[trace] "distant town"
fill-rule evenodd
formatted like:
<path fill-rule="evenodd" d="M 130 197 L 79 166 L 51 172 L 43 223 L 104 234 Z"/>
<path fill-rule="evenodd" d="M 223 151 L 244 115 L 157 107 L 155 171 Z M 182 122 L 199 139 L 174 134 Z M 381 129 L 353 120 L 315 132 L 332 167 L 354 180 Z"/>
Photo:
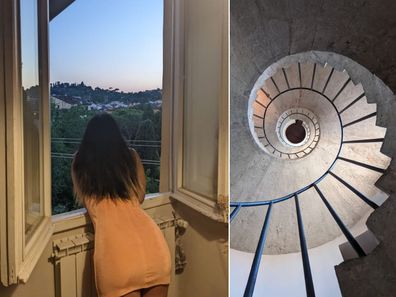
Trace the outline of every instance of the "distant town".
<path fill-rule="evenodd" d="M 154 112 L 159 112 L 162 104 L 162 90 L 160 89 L 148 90 L 136 92 L 125 92 L 112 88 L 104 89 L 97 87 L 93 88 L 84 84 L 84 82 L 78 83 L 65 83 L 57 82 L 51 84 L 51 102 L 59 109 L 69 109 L 74 106 L 85 106 L 87 110 L 98 111 L 110 111 L 132 107 L 136 107 L 142 104 L 149 104 Z"/>

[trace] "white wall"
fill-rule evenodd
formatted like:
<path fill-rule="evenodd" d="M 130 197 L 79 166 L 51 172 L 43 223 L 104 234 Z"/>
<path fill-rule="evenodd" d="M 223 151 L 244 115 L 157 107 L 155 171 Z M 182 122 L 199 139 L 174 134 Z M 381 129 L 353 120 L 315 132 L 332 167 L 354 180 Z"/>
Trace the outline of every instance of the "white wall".
<path fill-rule="evenodd" d="M 259 271 L 253 296 L 258 297 L 306 297 L 305 285 L 301 255 L 300 253 L 289 253 L 291 254 L 273 255 L 264 255 L 261 259 Z M 308 251 L 316 296 L 323 297 L 342 297 L 335 272 L 334 266 L 344 262 L 338 246 L 346 241 L 345 237 L 341 236 L 332 241 Z M 230 249 L 230 297 L 242 297 L 244 292 L 254 255 L 253 253 L 242 252 L 234 249 Z M 366 214 L 350 231 L 355 237 L 367 230 L 365 223 L 369 214 Z"/>

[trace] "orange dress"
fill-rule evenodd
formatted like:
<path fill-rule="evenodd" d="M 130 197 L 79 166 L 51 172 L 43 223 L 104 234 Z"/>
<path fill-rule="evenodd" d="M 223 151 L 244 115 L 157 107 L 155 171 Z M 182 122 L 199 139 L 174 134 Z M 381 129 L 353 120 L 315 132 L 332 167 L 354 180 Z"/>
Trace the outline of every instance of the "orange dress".
<path fill-rule="evenodd" d="M 94 261 L 95 280 L 98 293 L 100 297 L 119 297 L 133 291 L 158 285 L 169 284 L 170 280 L 171 260 L 169 248 L 161 231 L 155 222 L 146 213 L 141 207 L 137 197 L 133 197 L 129 200 L 114 200 L 107 198 L 98 201 L 92 198 L 85 198 L 84 203 L 95 228 Z"/>

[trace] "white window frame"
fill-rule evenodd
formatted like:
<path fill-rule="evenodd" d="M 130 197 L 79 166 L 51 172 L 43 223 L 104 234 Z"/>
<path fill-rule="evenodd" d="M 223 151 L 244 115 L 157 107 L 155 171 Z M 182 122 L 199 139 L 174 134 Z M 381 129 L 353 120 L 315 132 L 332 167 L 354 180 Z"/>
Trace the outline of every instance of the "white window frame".
<path fill-rule="evenodd" d="M 159 192 L 145 195 L 145 201 L 142 206 L 144 209 L 148 205 L 153 205 L 153 201 L 154 199 L 159 201 L 154 203 L 155 206 L 161 201 L 168 200 L 171 188 L 171 170 L 169 166 L 171 157 L 171 135 L 172 121 L 171 110 L 172 100 L 170 91 L 173 83 L 171 64 L 173 52 L 172 44 L 173 42 L 172 1 L 164 0 L 163 47 L 163 80 L 162 109 L 161 144 L 160 175 L 160 179 Z M 66 226 L 70 221 L 77 222 L 90 222 L 84 207 L 73 211 L 51 216 L 58 229 L 64 221 Z"/>
<path fill-rule="evenodd" d="M 5 197 L 6 197 L 6 166 L 0 166 L 0 274 L 1 284 L 8 284 L 8 275 L 2 272 L 8 270 L 7 262 L 8 264 L 7 253 L 7 242 L 6 229 L 7 223 L 5 210 L 7 205 Z M 6 164 L 6 157 L 5 152 L 6 148 L 5 117 L 6 112 L 5 109 L 5 89 L 4 84 L 5 80 L 4 61 L 4 35 L 3 24 L 0 24 L 0 164 Z M 5 20 L 4 6 L 4 2 L 0 0 L 0 20 Z"/>
<path fill-rule="evenodd" d="M 21 84 L 20 16 L 19 10 L 20 2 L 16 0 L 3 0 L 2 4 L 4 21 L 1 28 L 5 43 L 1 46 L 4 51 L 4 60 L 3 75 L 4 95 L 1 100 L 3 105 L 5 116 L 5 125 L 0 125 L 6 136 L 7 149 L 1 150 L 1 158 L 6 158 L 6 164 L 2 179 L 6 185 L 6 192 L 1 197 L 1 215 L 2 219 L 0 227 L 1 239 L 1 280 L 4 286 L 27 281 L 34 267 L 52 235 L 51 206 L 50 127 L 44 124 L 42 128 L 43 139 L 41 155 L 43 156 L 40 175 L 43 199 L 43 217 L 36 227 L 28 243 L 25 242 L 25 232 L 24 221 L 25 217 L 24 202 L 24 191 L 23 116 L 23 104 Z M 43 123 L 49 122 L 50 111 L 49 100 L 48 37 L 48 0 L 38 0 L 38 40 L 39 78 L 41 89 L 41 101 Z"/>
<path fill-rule="evenodd" d="M 182 0 L 168 0 L 172 3 L 173 41 L 172 46 L 173 50 L 172 61 L 171 65 L 167 66 L 171 68 L 173 83 L 170 87 L 170 91 L 172 102 L 172 117 L 173 121 L 172 126 L 173 130 L 172 149 L 172 167 L 175 169 L 171 171 L 172 181 L 172 190 L 171 197 L 193 208 L 199 212 L 217 221 L 228 222 L 228 182 L 229 178 L 228 167 L 229 146 L 228 129 L 229 125 L 228 96 L 229 91 L 228 82 L 228 50 L 229 46 L 228 37 L 228 1 L 220 0 L 214 0 L 224 2 L 224 10 L 223 18 L 222 55 L 223 59 L 222 64 L 222 75 L 221 79 L 222 83 L 222 94 L 219 104 L 218 158 L 217 191 L 217 196 L 212 199 L 191 191 L 183 186 L 183 138 L 184 110 L 183 108 L 185 80 L 185 47 L 184 38 L 186 33 L 184 30 L 184 6 L 185 2 Z"/>

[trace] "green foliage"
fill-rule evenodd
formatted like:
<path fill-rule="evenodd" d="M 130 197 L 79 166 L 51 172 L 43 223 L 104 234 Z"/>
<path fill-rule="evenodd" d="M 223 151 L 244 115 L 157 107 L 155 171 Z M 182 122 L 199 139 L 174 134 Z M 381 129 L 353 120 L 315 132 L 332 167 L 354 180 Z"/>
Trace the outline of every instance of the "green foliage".
<path fill-rule="evenodd" d="M 69 109 L 59 109 L 52 103 L 51 109 L 52 157 L 52 210 L 53 214 L 64 213 L 81 207 L 75 201 L 72 188 L 72 184 L 70 172 L 73 155 L 78 149 L 79 144 L 89 120 L 95 115 L 96 111 L 91 111 L 84 105 L 80 105 L 74 106 Z M 147 193 L 154 193 L 159 191 L 159 183 L 160 171 L 159 164 L 161 149 L 160 150 L 161 130 L 161 111 L 154 111 L 150 104 L 140 104 L 135 106 L 111 111 L 107 111 L 114 117 L 118 124 L 125 139 L 129 145 L 137 150 L 143 161 L 145 169 L 147 181 Z M 68 88 L 61 84 L 57 84 L 58 92 L 62 85 L 64 92 L 72 94 L 76 93 L 93 99 L 95 91 L 82 83 L 78 85 L 74 83 L 72 88 Z M 156 98 L 150 100 L 153 102 Z"/>

